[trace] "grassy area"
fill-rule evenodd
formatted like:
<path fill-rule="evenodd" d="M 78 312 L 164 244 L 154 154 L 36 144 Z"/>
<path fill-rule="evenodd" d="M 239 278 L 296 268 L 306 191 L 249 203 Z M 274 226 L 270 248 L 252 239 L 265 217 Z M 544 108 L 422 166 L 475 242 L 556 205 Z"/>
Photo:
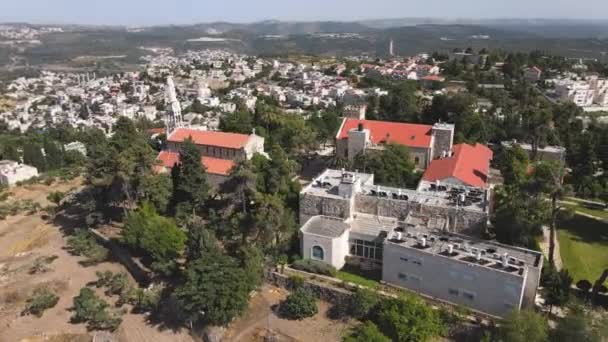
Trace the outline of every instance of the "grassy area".
<path fill-rule="evenodd" d="M 380 276 L 379 272 L 364 272 L 359 269 L 352 267 L 347 266 L 337 273 L 336 278 L 337 278 L 343 281 L 352 283 L 370 288 L 375 288 L 380 285 Z"/>
<path fill-rule="evenodd" d="M 575 215 L 571 219 L 558 221 L 558 238 L 560 246 L 560 252 L 564 267 L 570 271 L 575 280 L 585 279 L 594 282 L 608 265 L 608 224 L 589 218 L 579 215 Z"/>
<path fill-rule="evenodd" d="M 564 203 L 565 206 L 579 212 L 594 216 L 599 218 L 608 219 L 608 210 L 603 210 L 592 208 L 588 206 L 581 202 L 576 202 L 578 203 L 577 205 L 566 203 Z"/>

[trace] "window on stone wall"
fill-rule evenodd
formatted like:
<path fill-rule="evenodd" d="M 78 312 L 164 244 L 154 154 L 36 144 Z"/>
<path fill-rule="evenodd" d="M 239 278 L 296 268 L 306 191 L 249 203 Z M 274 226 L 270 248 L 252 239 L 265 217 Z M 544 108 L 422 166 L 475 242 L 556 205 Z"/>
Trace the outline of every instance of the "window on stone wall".
<path fill-rule="evenodd" d="M 324 252 L 322 247 L 318 246 L 314 246 L 312 249 L 312 254 L 311 258 L 314 259 L 323 261 L 324 259 Z"/>

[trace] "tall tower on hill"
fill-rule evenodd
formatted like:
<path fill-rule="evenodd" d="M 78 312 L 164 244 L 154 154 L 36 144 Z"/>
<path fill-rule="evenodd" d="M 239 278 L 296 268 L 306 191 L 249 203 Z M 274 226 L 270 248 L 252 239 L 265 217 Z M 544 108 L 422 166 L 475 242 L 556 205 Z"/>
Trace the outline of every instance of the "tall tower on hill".
<path fill-rule="evenodd" d="M 174 82 L 171 76 L 167 77 L 166 94 L 166 100 L 171 104 L 171 109 L 167 113 L 165 121 L 166 131 L 167 137 L 177 128 L 184 126 L 182 117 L 181 106 L 177 98 L 176 93 Z"/>
<path fill-rule="evenodd" d="M 394 56 L 394 41 L 391 37 L 389 44 L 389 54 L 391 57 Z"/>

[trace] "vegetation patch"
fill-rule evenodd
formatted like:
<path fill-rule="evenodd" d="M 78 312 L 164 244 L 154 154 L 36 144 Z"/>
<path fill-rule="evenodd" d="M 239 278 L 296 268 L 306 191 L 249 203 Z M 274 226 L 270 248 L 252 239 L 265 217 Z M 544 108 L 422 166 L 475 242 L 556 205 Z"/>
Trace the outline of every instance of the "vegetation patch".
<path fill-rule="evenodd" d="M 291 266 L 292 268 L 306 272 L 335 277 L 338 271 L 332 266 L 318 261 L 307 259 L 302 259 L 300 260 L 296 260 Z"/>
<path fill-rule="evenodd" d="M 558 221 L 558 238 L 560 245 L 560 251 L 561 257 L 564 267 L 568 269 L 575 281 L 586 279 L 592 282 L 600 276 L 608 263 L 608 224 L 580 215 L 575 215 L 571 218 Z"/>
<path fill-rule="evenodd" d="M 53 307 L 58 303 L 59 297 L 51 290 L 47 288 L 39 288 L 34 291 L 31 297 L 27 299 L 27 303 L 25 308 L 22 314 L 30 314 L 34 315 L 38 317 L 42 317 L 44 311 Z"/>
<path fill-rule="evenodd" d="M 279 311 L 280 315 L 285 318 L 295 320 L 299 320 L 313 316 L 318 313 L 317 298 L 309 291 L 302 288 L 298 288 L 292 293 L 280 304 Z"/>
<path fill-rule="evenodd" d="M 95 265 L 108 259 L 108 250 L 99 244 L 93 236 L 91 232 L 84 230 L 79 230 L 73 235 L 67 238 L 67 249 L 71 254 L 86 257 L 86 259 L 82 264 L 89 265 Z"/>

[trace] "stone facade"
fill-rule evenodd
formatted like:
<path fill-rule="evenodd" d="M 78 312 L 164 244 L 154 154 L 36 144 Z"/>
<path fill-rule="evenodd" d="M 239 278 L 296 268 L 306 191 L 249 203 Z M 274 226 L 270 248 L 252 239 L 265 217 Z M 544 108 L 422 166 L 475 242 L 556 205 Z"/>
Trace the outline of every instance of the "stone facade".
<path fill-rule="evenodd" d="M 335 197 L 322 197 L 304 193 L 300 194 L 299 213 L 299 220 L 302 225 L 312 217 L 320 215 L 342 218 L 347 218 L 351 216 L 353 203 L 352 199 L 347 199 Z"/>
<path fill-rule="evenodd" d="M 432 151 L 432 159 L 435 159 L 441 157 L 443 153 L 451 153 L 453 145 L 454 133 L 454 124 L 448 124 L 438 123 L 433 126 L 432 132 L 433 136 Z"/>

